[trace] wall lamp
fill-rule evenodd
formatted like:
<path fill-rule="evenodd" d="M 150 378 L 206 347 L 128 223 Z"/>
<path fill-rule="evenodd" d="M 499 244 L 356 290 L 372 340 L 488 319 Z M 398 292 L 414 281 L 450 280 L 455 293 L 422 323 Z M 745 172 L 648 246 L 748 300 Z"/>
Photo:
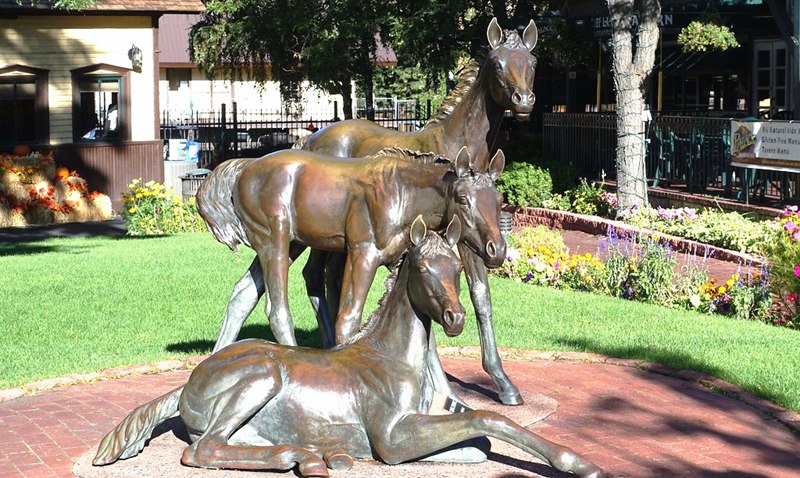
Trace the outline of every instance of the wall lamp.
<path fill-rule="evenodd" d="M 128 56 L 131 61 L 133 70 L 137 72 L 141 72 L 142 64 L 142 52 L 134 43 L 128 51 Z"/>

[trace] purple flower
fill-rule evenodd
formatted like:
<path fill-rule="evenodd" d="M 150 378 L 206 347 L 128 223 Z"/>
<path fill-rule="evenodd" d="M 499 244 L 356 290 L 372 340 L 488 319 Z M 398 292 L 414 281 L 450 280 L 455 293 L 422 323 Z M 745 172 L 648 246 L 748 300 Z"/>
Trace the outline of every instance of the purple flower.
<path fill-rule="evenodd" d="M 784 226 L 784 230 L 788 232 L 792 232 L 798 229 L 798 226 L 792 221 L 788 221 Z"/>

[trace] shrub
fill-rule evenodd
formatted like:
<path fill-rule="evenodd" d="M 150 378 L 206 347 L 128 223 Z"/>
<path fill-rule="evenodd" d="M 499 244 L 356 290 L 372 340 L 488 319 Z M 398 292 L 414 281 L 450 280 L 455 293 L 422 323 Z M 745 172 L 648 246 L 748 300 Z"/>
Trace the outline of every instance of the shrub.
<path fill-rule="evenodd" d="M 503 194 L 507 203 L 511 205 L 524 208 L 529 207 L 540 207 L 552 194 L 552 179 L 546 170 L 525 162 L 511 162 L 496 182 L 498 190 Z"/>
<path fill-rule="evenodd" d="M 775 239 L 769 243 L 766 253 L 771 263 L 771 280 L 776 298 L 776 323 L 794 328 L 800 328 L 800 304 L 798 304 L 798 293 L 800 293 L 800 219 L 797 206 L 787 206 L 775 221 Z"/>
<path fill-rule="evenodd" d="M 692 208 L 669 209 L 645 207 L 638 209 L 624 219 L 626 223 L 662 232 L 745 253 L 762 253 L 762 246 L 770 242 L 774 234 L 770 226 L 770 221 L 754 221 L 737 212 L 725 212 L 707 209 L 699 212 Z"/>
<path fill-rule="evenodd" d="M 184 202 L 180 196 L 174 194 L 171 189 L 166 189 L 162 184 L 152 181 L 142 184 L 140 179 L 135 179 L 128 185 L 129 190 L 122 194 L 123 209 L 121 215 L 126 220 L 128 235 L 158 235 L 189 232 L 201 232 L 206 230 L 206 225 L 197 210 L 194 198 L 190 198 L 189 202 Z"/>

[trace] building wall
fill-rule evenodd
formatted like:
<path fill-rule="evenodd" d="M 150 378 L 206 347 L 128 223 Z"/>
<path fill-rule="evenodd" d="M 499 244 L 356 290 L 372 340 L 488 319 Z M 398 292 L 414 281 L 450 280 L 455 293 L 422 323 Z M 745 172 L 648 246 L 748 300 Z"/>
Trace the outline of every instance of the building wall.
<path fill-rule="evenodd" d="M 240 111 L 264 112 L 278 116 L 284 113 L 284 104 L 281 98 L 279 83 L 270 81 L 262 86 L 252 81 L 231 81 L 216 79 L 208 79 L 194 67 L 191 71 L 191 79 L 187 82 L 170 81 L 167 68 L 161 68 L 159 78 L 159 103 L 161 112 L 168 112 L 171 118 L 175 119 L 200 111 L 219 110 L 222 104 L 230 105 L 235 101 Z M 331 95 L 324 91 L 313 87 L 309 82 L 303 82 L 300 86 L 302 94 L 293 111 L 298 118 L 307 119 L 333 119 L 319 116 L 333 111 L 333 103 L 337 101 L 339 117 L 343 117 L 341 95 Z"/>
<path fill-rule="evenodd" d="M 72 85 L 71 70 L 100 63 L 131 69 L 131 62 L 128 56 L 128 51 L 134 43 L 143 53 L 142 72 L 132 71 L 130 75 L 131 107 L 131 141 L 148 141 L 156 139 L 154 104 L 156 100 L 154 88 L 154 37 L 150 16 L 21 16 L 15 19 L 0 19 L 0 67 L 17 64 L 49 70 L 50 143 L 55 144 L 72 143 Z"/>

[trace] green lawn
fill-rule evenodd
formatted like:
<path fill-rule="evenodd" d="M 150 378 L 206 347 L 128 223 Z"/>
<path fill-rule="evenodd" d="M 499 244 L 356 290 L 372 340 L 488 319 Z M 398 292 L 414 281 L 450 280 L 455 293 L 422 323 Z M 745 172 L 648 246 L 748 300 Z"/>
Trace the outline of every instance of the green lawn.
<path fill-rule="evenodd" d="M 236 256 L 206 233 L 165 237 L 113 239 L 59 239 L 0 247 L 0 390 L 43 378 L 210 352 L 232 287 L 254 257 L 249 249 Z M 626 358 L 636 358 L 709 373 L 800 412 L 800 332 L 755 323 L 674 310 L 583 293 L 565 292 L 496 279 L 492 281 L 496 335 L 500 346 L 527 349 L 585 351 Z M 291 274 L 290 294 L 299 342 L 317 347 L 320 342 L 300 277 L 302 258 Z M 270 336 L 261 306 L 245 326 L 244 336 Z M 455 339 L 440 338 L 440 345 L 478 344 L 474 320 L 469 320 L 463 334 Z M 370 297 L 370 311 L 382 292 L 382 274 Z"/>

